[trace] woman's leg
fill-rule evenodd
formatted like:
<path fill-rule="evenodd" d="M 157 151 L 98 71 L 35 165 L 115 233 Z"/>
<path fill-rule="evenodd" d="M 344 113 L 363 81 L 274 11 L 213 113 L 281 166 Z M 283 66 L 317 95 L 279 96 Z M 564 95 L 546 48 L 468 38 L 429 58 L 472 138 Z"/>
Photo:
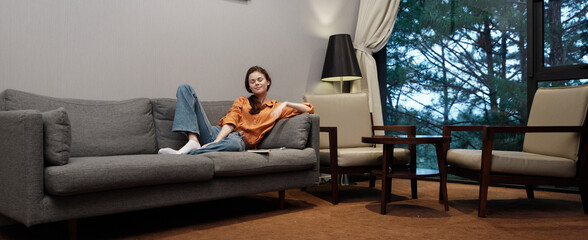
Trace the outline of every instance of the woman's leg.
<path fill-rule="evenodd" d="M 203 109 L 193 88 L 187 84 L 179 85 L 176 96 L 177 102 L 172 130 L 175 132 L 181 132 L 186 134 L 189 139 L 188 143 L 178 151 L 171 149 L 164 149 L 160 150 L 160 153 L 167 154 L 185 154 L 192 150 L 196 150 L 201 146 L 214 140 L 214 136 L 211 125 Z"/>
<path fill-rule="evenodd" d="M 207 152 L 232 151 L 235 152 L 242 151 L 246 151 L 246 146 L 240 135 L 236 132 L 231 132 L 227 137 L 220 141 L 215 143 L 210 144 L 204 148 L 202 148 L 190 151 L 189 154 L 194 155 Z M 215 127 L 213 131 L 218 134 L 218 131 L 220 131 L 221 127 Z"/>

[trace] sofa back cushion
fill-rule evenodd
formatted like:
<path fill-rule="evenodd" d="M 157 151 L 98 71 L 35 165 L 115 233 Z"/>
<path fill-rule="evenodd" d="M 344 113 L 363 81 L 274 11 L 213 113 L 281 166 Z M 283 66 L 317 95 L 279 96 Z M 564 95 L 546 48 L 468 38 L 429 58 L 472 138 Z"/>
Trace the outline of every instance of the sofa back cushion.
<path fill-rule="evenodd" d="M 43 139 L 44 157 L 46 165 L 64 165 L 68 163 L 70 157 L 71 139 L 71 127 L 67 113 L 63 107 L 54 110 L 41 113 L 43 121 Z"/>
<path fill-rule="evenodd" d="M 72 138 L 71 145 L 71 156 L 73 157 L 135 154 L 156 153 L 157 151 L 151 104 L 150 99 L 142 98 L 120 101 L 109 101 L 55 98 L 8 89 L 4 92 L 5 110 L 15 110 L 34 109 L 44 112 L 63 107 L 67 113 L 70 121 Z"/>
<path fill-rule="evenodd" d="M 187 141 L 187 136 L 181 133 L 173 132 L 172 128 L 176 105 L 176 99 L 166 98 L 151 99 L 153 107 L 153 114 L 157 138 L 158 148 L 165 148 L 180 149 Z M 202 101 L 201 104 L 212 126 L 217 125 L 222 117 L 226 114 L 232 105 L 233 101 Z"/>
<path fill-rule="evenodd" d="M 311 125 L 310 114 L 306 113 L 287 118 L 278 120 L 270 132 L 263 138 L 258 147 L 258 148 L 263 149 L 281 148 L 283 147 L 287 148 L 302 149 L 306 147 Z"/>

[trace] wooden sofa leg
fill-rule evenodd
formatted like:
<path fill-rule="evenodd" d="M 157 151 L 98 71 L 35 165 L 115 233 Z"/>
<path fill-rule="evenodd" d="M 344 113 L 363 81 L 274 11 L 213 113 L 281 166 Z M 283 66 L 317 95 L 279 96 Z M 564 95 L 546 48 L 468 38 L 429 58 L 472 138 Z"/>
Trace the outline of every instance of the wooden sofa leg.
<path fill-rule="evenodd" d="M 72 219 L 68 220 L 68 227 L 69 239 L 72 240 L 76 240 L 77 238 L 77 230 L 78 220 L 76 219 Z"/>
<path fill-rule="evenodd" d="M 279 205 L 280 209 L 284 209 L 285 207 L 285 190 L 279 190 Z"/>
<path fill-rule="evenodd" d="M 527 195 L 528 199 L 534 199 L 534 186 L 532 185 L 525 185 Z"/>

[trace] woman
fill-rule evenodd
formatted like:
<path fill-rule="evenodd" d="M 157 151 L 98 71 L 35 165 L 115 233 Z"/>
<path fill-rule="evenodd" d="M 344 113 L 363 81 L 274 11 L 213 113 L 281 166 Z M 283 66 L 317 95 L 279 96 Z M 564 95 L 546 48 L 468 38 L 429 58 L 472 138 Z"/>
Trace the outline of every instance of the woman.
<path fill-rule="evenodd" d="M 247 149 L 255 149 L 266 133 L 270 131 L 279 119 L 286 118 L 307 112 L 314 113 L 313 105 L 306 103 L 278 102 L 274 100 L 268 100 L 267 93 L 271 85 L 271 79 L 266 70 L 258 66 L 253 66 L 247 72 L 245 79 L 245 87 L 248 92 L 253 94 L 249 98 L 241 97 L 235 100 L 230 110 L 220 121 L 219 126 L 211 126 L 193 88 L 185 84 L 178 87 L 176 110 L 172 130 L 176 132 L 182 132 L 186 134 L 189 141 L 180 149 L 176 151 L 170 148 L 159 149 L 160 154 L 196 154 L 215 151 L 243 151 Z"/>

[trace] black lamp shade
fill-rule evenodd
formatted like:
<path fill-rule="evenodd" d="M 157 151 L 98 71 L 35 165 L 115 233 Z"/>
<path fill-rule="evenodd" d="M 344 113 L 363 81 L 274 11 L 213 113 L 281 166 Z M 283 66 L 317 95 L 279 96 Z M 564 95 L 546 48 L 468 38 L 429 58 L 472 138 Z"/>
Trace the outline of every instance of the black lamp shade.
<path fill-rule="evenodd" d="M 351 38 L 349 34 L 338 34 L 330 36 L 327 49 L 324 65 L 321 79 L 324 81 L 344 81 L 357 80 L 362 78 L 361 73 Z"/>

